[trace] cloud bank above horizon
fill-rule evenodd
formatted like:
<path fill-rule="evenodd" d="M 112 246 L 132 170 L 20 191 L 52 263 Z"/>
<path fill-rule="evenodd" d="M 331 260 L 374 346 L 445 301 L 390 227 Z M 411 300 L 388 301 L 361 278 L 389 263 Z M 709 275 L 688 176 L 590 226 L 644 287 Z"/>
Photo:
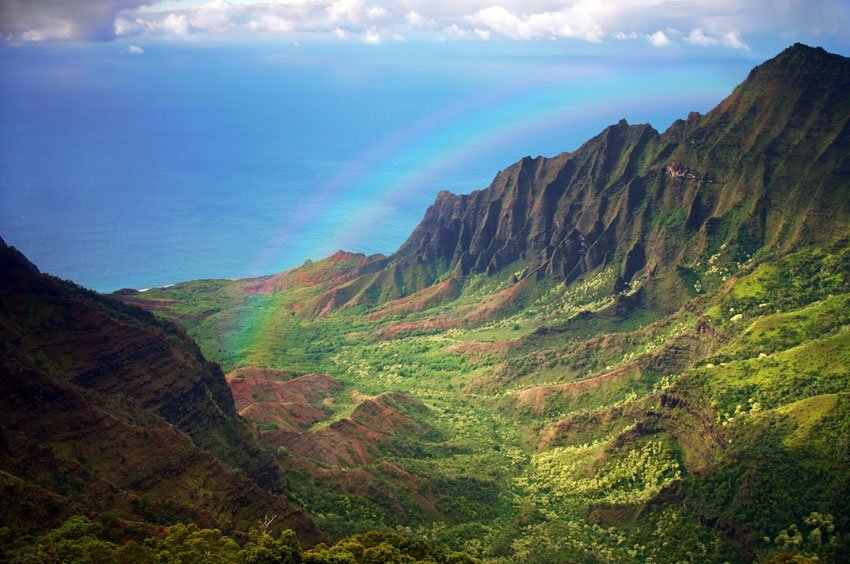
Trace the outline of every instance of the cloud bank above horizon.
<path fill-rule="evenodd" d="M 0 33 L 8 44 L 49 41 L 107 41 L 124 38 L 149 38 L 212 34 L 225 35 L 245 34 L 278 36 L 312 34 L 373 44 L 416 38 L 487 40 L 496 37 L 524 40 L 568 38 L 595 43 L 610 41 L 639 41 L 657 48 L 685 45 L 710 48 L 750 49 L 747 37 L 762 34 L 790 37 L 845 37 L 850 20 L 850 5 L 842 0 L 753 0 L 745 3 L 735 0 L 524 0 L 214 0 L 7 0 L 0 4 Z"/>

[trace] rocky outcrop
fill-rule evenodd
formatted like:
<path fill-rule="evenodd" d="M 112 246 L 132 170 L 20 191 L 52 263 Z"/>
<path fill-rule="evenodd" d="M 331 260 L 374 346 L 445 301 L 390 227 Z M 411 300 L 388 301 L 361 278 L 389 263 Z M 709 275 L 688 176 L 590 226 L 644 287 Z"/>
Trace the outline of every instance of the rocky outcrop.
<path fill-rule="evenodd" d="M 630 125 L 622 119 L 574 151 L 551 158 L 527 157 L 498 174 L 490 186 L 463 196 L 441 191 L 417 228 L 393 256 L 369 264 L 368 271 L 348 284 L 357 291 L 334 293 L 334 308 L 356 303 L 393 300 L 411 294 L 447 276 L 460 278 L 471 273 L 493 274 L 520 259 L 528 263 L 524 275 L 545 276 L 566 282 L 602 267 L 613 267 L 618 275 L 611 291 L 623 290 L 630 281 L 706 260 L 722 248 L 731 260 L 742 260 L 764 247 L 791 247 L 850 235 L 850 60 L 797 44 L 755 69 L 733 94 L 705 116 L 694 112 L 661 134 L 648 125 Z"/>

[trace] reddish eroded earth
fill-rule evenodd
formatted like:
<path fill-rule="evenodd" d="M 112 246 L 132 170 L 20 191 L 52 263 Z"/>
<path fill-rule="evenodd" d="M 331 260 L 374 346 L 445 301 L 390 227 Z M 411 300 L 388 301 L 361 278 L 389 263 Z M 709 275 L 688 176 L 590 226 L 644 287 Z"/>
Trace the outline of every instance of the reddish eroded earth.
<path fill-rule="evenodd" d="M 339 251 L 321 261 L 311 262 L 279 273 L 264 279 L 257 285 L 244 287 L 245 292 L 271 295 L 277 291 L 295 288 L 325 285 L 333 288 L 353 279 L 370 259 L 366 255 Z"/>
<path fill-rule="evenodd" d="M 255 423 L 265 426 L 273 426 L 279 429 L 296 432 L 303 431 L 316 423 L 325 419 L 327 415 L 316 403 L 343 389 L 342 384 L 328 376 L 317 374 L 296 377 L 286 372 L 271 369 L 249 368 L 240 368 L 225 376 L 234 397 L 239 414 Z"/>
<path fill-rule="evenodd" d="M 521 339 L 512 339 L 514 340 L 496 341 L 486 341 L 465 343 L 453 345 L 446 348 L 447 352 L 452 352 L 466 356 L 469 363 L 479 362 L 487 357 L 492 356 L 501 359 L 505 358 L 511 347 L 521 343 Z"/>
<path fill-rule="evenodd" d="M 411 295 L 388 302 L 378 311 L 369 316 L 371 320 L 378 320 L 388 315 L 413 313 L 427 309 L 445 300 L 456 296 L 462 284 L 456 278 L 452 277 L 444 281 L 425 288 Z"/>
<path fill-rule="evenodd" d="M 383 339 L 392 339 L 420 332 L 431 333 L 461 327 L 472 327 L 491 319 L 499 313 L 509 310 L 515 306 L 517 298 L 526 284 L 523 280 L 504 289 L 484 297 L 476 303 L 468 305 L 455 307 L 451 315 L 445 314 L 409 321 L 405 321 L 385 326 L 380 332 L 379 337 Z M 401 306 L 410 306 L 408 302 L 374 314 L 378 316 L 406 311 Z M 430 292 L 432 288 L 427 288 L 411 297 Z M 387 305 L 397 304 L 398 301 Z M 442 283 L 435 286 L 440 287 Z"/>
<path fill-rule="evenodd" d="M 234 397 L 239 414 L 262 427 L 262 438 L 273 446 L 284 447 L 294 455 L 332 466 L 354 466 L 372 463 L 377 446 L 388 442 L 394 435 L 405 432 L 416 433 L 424 430 L 424 426 L 404 414 L 410 410 L 426 410 L 419 400 L 401 393 L 385 393 L 373 398 L 358 396 L 359 402 L 350 415 L 332 423 L 326 427 L 310 431 L 310 427 L 329 418 L 323 403 L 332 401 L 332 396 L 344 389 L 340 382 L 326 375 L 314 374 L 297 377 L 284 371 L 261 368 L 242 368 L 229 373 L 226 378 Z"/>
<path fill-rule="evenodd" d="M 601 387 L 614 382 L 640 378 L 641 370 L 637 363 L 628 363 L 616 369 L 594 377 L 567 383 L 537 386 L 523 390 L 513 395 L 516 409 L 530 409 L 532 414 L 537 415 L 543 412 L 548 402 L 556 397 L 563 401 L 575 400 L 582 394 L 590 394 Z"/>

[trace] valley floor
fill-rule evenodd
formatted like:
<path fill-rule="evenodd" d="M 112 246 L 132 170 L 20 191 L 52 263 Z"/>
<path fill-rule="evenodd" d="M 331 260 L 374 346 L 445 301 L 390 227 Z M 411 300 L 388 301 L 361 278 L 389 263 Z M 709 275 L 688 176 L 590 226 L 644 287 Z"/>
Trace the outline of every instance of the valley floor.
<path fill-rule="evenodd" d="M 270 287 L 267 280 L 192 282 L 127 298 L 184 325 L 209 357 L 233 372 L 227 377 L 242 415 L 254 422 L 288 474 L 288 500 L 309 511 L 323 531 L 335 536 L 380 529 L 422 535 L 489 561 L 745 561 L 797 554 L 834 560 L 847 556 L 850 485 L 850 251 L 840 246 L 808 249 L 784 258 L 765 257 L 739 264 L 717 256 L 706 268 L 686 273 L 695 290 L 683 307 L 663 309 L 649 300 L 653 280 L 636 281 L 631 290 L 611 296 L 612 272 L 603 270 L 567 286 L 523 276 L 522 263 L 498 276 L 468 277 L 457 290 L 447 282 L 378 307 L 354 307 L 316 316 L 307 306 L 327 288 L 321 283 L 345 265 L 345 257 L 304 265 Z"/>

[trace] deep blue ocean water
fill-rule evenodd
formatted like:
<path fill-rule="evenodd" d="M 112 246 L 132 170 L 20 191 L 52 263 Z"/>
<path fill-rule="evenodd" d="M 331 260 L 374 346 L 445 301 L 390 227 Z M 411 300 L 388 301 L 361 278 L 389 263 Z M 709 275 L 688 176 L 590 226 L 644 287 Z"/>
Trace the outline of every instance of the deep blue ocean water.
<path fill-rule="evenodd" d="M 0 49 L 0 236 L 26 253 L 42 270 L 101 291 L 164 285 L 187 279 L 241 277 L 275 272 L 343 249 L 368 253 L 392 253 L 413 229 L 438 191 L 466 192 L 487 186 L 497 172 L 526 155 L 552 155 L 577 148 L 581 142 L 624 117 L 632 123 L 648 122 L 661 131 L 691 110 L 708 111 L 743 80 L 759 55 L 630 54 L 567 50 L 561 42 L 479 42 L 476 47 L 440 44 L 332 45 L 325 43 L 204 44 L 161 41 L 145 45 L 143 55 L 129 55 L 119 43 L 30 45 Z"/>

